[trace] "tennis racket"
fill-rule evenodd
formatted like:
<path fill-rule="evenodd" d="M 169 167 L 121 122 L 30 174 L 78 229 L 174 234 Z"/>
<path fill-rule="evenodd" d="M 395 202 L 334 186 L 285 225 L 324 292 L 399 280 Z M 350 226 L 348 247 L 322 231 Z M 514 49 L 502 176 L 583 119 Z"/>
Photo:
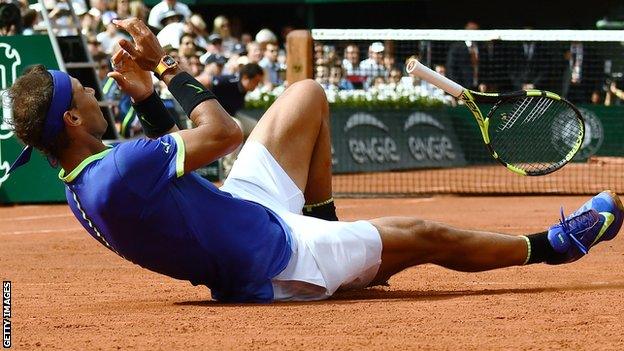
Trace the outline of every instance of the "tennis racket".
<path fill-rule="evenodd" d="M 521 175 L 532 176 L 546 175 L 560 169 L 572 159 L 581 147 L 585 131 L 583 117 L 575 106 L 566 100 L 551 92 L 538 90 L 530 90 L 507 93 L 480 93 L 465 88 L 453 81 L 433 71 L 416 60 L 410 60 L 406 67 L 406 71 L 436 86 L 451 95 L 462 100 L 474 116 L 481 132 L 483 140 L 492 157 L 513 172 Z M 493 104 L 485 119 L 477 103 Z"/>

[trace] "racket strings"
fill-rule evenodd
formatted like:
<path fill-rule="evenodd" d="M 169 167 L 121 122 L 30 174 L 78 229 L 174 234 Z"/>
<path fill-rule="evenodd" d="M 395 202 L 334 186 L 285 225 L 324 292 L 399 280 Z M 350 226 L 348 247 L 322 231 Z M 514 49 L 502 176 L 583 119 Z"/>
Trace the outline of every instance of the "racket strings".
<path fill-rule="evenodd" d="M 559 168 L 569 160 L 570 152 L 578 146 L 579 137 L 583 135 L 582 124 L 575 111 L 565 102 L 544 97 L 523 97 L 499 103 L 490 114 L 490 125 L 492 146 L 502 161 L 531 173 L 538 173 Z"/>

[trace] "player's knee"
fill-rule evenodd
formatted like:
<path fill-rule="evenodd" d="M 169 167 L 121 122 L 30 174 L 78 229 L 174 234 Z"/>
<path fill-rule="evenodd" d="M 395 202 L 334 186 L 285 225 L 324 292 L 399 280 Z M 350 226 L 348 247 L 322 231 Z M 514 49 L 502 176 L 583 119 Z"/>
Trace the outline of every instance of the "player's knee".
<path fill-rule="evenodd" d="M 305 92 L 305 96 L 309 98 L 313 101 L 315 105 L 322 107 L 323 111 L 328 110 L 328 101 L 324 90 L 320 84 L 315 81 L 311 79 L 305 79 L 294 84 L 291 88 L 294 89 L 300 89 Z"/>

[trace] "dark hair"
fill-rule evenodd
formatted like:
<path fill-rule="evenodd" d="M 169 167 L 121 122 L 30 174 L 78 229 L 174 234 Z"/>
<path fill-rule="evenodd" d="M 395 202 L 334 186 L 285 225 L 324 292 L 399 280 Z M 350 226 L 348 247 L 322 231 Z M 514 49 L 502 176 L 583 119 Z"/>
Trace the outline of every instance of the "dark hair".
<path fill-rule="evenodd" d="M 27 68 L 19 79 L 13 84 L 9 90 L 9 96 L 12 102 L 12 112 L 13 114 L 11 124 L 18 138 L 23 142 L 36 148 L 47 155 L 58 157 L 59 152 L 69 144 L 69 140 L 65 130 L 61 131 L 55 140 L 45 146 L 42 140 L 42 134 L 47 112 L 50 106 L 53 93 L 53 83 L 51 74 L 46 69 L 43 65 L 34 65 Z M 72 107 L 74 103 L 72 98 Z"/>
<path fill-rule="evenodd" d="M 34 25 L 37 19 L 38 14 L 36 10 L 30 9 L 29 9 L 24 12 L 22 17 L 23 21 L 24 27 L 28 28 L 32 28 Z"/>
<path fill-rule="evenodd" d="M 263 70 L 258 64 L 254 63 L 248 63 L 241 67 L 239 73 L 242 78 L 244 76 L 251 79 L 264 74 Z"/>
<path fill-rule="evenodd" d="M 180 37 L 180 44 L 182 43 L 182 39 L 186 37 L 190 37 L 193 41 L 193 42 L 195 46 L 195 42 L 194 42 L 197 37 L 198 36 L 194 33 L 184 32 Z"/>
<path fill-rule="evenodd" d="M 11 3 L 0 3 L 0 28 L 4 28 L 8 29 L 13 25 L 17 34 L 21 34 L 22 30 L 22 19 L 21 15 L 20 10 L 15 4 Z"/>

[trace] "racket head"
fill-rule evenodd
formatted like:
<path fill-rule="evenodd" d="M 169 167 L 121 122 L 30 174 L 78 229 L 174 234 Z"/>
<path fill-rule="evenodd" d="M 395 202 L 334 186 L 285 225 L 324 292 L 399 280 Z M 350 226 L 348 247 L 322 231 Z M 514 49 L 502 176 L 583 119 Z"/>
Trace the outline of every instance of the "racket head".
<path fill-rule="evenodd" d="M 568 101 L 553 93 L 542 91 L 526 91 L 504 94 L 500 94 L 500 99 L 494 105 L 486 117 L 489 139 L 488 147 L 494 158 L 515 173 L 528 176 L 539 176 L 551 173 L 565 166 L 576 154 L 581 147 L 583 142 L 585 129 L 583 117 L 577 108 Z"/>

